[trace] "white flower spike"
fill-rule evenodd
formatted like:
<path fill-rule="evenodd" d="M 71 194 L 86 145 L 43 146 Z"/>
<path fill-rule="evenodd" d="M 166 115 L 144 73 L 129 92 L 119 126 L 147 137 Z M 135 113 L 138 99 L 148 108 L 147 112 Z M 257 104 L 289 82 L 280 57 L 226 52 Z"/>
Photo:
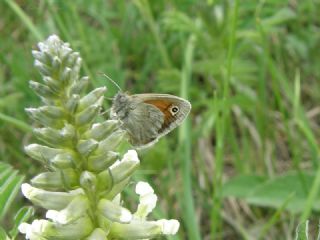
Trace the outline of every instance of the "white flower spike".
<path fill-rule="evenodd" d="M 132 180 L 132 176 L 139 166 L 140 162 L 136 150 L 129 150 L 121 157 L 123 149 L 127 144 L 127 131 L 121 128 L 121 120 L 106 120 L 97 124 L 95 120 L 100 120 L 101 110 L 105 93 L 106 87 L 97 88 L 85 95 L 82 94 L 89 82 L 86 76 L 80 77 L 82 60 L 79 53 L 72 50 L 69 44 L 61 41 L 57 35 L 52 35 L 46 40 L 38 44 L 38 49 L 33 51 L 34 65 L 40 73 L 43 82 L 30 81 L 30 86 L 44 103 L 41 107 L 25 109 L 29 115 L 40 127 L 34 129 L 34 135 L 42 142 L 31 144 L 25 147 L 25 152 L 32 158 L 46 166 L 46 171 L 36 176 L 31 180 L 31 184 L 25 183 L 21 187 L 24 196 L 34 204 L 47 210 L 46 219 L 34 220 L 31 224 L 23 223 L 19 226 L 19 231 L 25 235 L 26 239 L 35 240 L 80 239 L 93 240 L 116 239 L 139 239 L 143 240 L 155 238 L 164 235 L 176 234 L 179 228 L 179 222 L 175 220 L 165 220 L 153 221 L 146 218 L 155 207 L 157 202 L 157 198 L 152 187 L 146 182 L 140 182 L 136 184 L 135 190 L 139 197 L 139 203 L 135 214 L 126 208 L 121 198 L 122 193 Z"/>

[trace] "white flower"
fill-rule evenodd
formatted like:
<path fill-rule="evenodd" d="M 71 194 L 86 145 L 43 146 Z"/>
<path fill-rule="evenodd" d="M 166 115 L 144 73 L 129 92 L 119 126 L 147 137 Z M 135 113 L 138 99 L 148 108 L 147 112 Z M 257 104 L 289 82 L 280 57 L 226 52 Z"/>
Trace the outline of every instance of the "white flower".
<path fill-rule="evenodd" d="M 128 151 L 123 157 L 121 161 L 125 162 L 126 161 L 131 161 L 139 163 L 139 160 L 137 152 L 134 150 L 128 150 Z"/>
<path fill-rule="evenodd" d="M 121 161 L 119 160 L 115 161 L 110 167 L 110 169 L 112 169 L 119 165 L 120 165 Z"/>
<path fill-rule="evenodd" d="M 136 184 L 136 188 L 135 190 L 138 195 L 142 196 L 150 193 L 154 193 L 154 191 L 150 185 L 146 182 L 141 181 Z"/>
<path fill-rule="evenodd" d="M 48 221 L 44 220 L 37 220 L 37 219 L 33 221 L 32 224 L 22 223 L 19 225 L 18 230 L 22 233 L 26 235 L 26 239 L 35 240 L 43 239 L 41 238 L 41 234 L 47 226 L 48 225 Z"/>
<path fill-rule="evenodd" d="M 143 182 L 141 181 L 137 183 L 136 188 L 136 192 L 139 196 L 140 195 L 138 208 L 135 214 L 134 214 L 136 218 L 143 219 L 155 208 L 157 200 L 157 196 L 154 193 L 154 191 L 150 185 L 146 182 Z"/>
<path fill-rule="evenodd" d="M 23 183 L 21 186 L 21 190 L 24 196 L 27 198 L 29 197 L 33 189 L 33 188 L 30 184 L 26 183 Z"/>
<path fill-rule="evenodd" d="M 62 224 L 66 224 L 74 221 L 82 216 L 86 215 L 88 209 L 90 204 L 88 200 L 84 195 L 80 195 L 80 196 L 74 198 L 66 208 L 60 211 L 52 210 L 48 210 L 46 214 L 46 217 L 53 220 L 54 222 Z"/>
<path fill-rule="evenodd" d="M 106 199 L 103 199 L 99 201 L 98 205 L 98 209 L 101 214 L 102 215 L 106 218 L 112 221 L 123 223 L 128 223 L 132 220 L 132 216 L 131 212 L 127 209 L 121 206 L 116 204 L 113 202 Z"/>
<path fill-rule="evenodd" d="M 159 226 L 161 227 L 163 234 L 168 235 L 172 235 L 176 234 L 180 226 L 180 222 L 174 219 L 169 220 L 165 219 L 161 219 L 161 220 L 156 221 Z"/>
<path fill-rule="evenodd" d="M 24 196 L 30 200 L 35 204 L 39 205 L 47 209 L 60 210 L 61 210 L 67 206 L 74 198 L 78 196 L 83 195 L 84 191 L 80 188 L 73 190 L 69 192 L 55 192 L 43 190 L 39 188 L 32 187 L 29 183 L 25 183 L 21 185 L 21 189 Z"/>
<path fill-rule="evenodd" d="M 138 157 L 138 155 L 136 151 L 134 150 L 128 150 L 126 154 L 125 154 L 121 160 L 118 160 L 115 162 L 113 164 L 110 168 L 111 169 L 113 169 L 118 166 L 122 163 L 131 162 L 138 164 L 140 161 Z"/>

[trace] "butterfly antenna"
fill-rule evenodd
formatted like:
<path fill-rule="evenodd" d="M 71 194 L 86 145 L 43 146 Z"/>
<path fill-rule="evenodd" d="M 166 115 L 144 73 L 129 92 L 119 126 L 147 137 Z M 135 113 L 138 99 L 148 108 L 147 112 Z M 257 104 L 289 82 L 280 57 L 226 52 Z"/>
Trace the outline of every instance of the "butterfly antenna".
<path fill-rule="evenodd" d="M 103 73 L 104 76 L 118 88 L 120 92 L 121 91 L 122 93 L 122 90 L 118 84 L 107 75 Z"/>

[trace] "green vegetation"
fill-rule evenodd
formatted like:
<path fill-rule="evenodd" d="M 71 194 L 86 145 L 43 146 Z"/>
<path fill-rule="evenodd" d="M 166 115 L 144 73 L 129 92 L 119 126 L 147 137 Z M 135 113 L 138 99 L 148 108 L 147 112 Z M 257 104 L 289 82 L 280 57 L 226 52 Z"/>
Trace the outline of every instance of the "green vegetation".
<path fill-rule="evenodd" d="M 52 34 L 57 34 L 63 40 L 70 43 L 73 49 L 80 52 L 83 62 L 83 75 L 89 75 L 92 84 L 87 90 L 107 85 L 106 98 L 111 98 L 118 90 L 101 73 L 107 74 L 129 93 L 158 92 L 179 95 L 189 99 L 193 107 L 192 111 L 185 124 L 158 142 L 154 147 L 139 153 L 141 165 L 134 181 L 147 180 L 153 187 L 159 198 L 159 203 L 153 214 L 155 218 L 177 219 L 182 223 L 178 234 L 170 239 L 293 239 L 298 225 L 303 233 L 308 228 L 312 238 L 317 236 L 316 226 L 320 217 L 320 151 L 319 146 L 320 126 L 320 2 L 316 0 L 298 1 L 238 1 L 195 1 L 158 1 L 145 0 L 123 1 L 3 0 L 0 5 L 0 158 L 29 179 L 45 169 L 24 153 L 23 146 L 36 141 L 32 136 L 30 122 L 23 108 L 40 106 L 39 100 L 29 88 L 29 80 L 39 81 L 40 77 L 33 65 L 31 48 L 36 49 L 36 43 L 45 39 Z M 30 202 L 21 202 L 21 197 L 13 201 L 1 225 L 7 233 L 13 228 L 15 212 Z M 126 204 L 132 197 L 132 192 L 128 190 Z M 104 108 L 109 109 L 111 101 L 104 102 Z M 132 199 L 129 208 L 134 208 L 136 200 Z M 309 228 L 303 226 L 308 218 Z"/>

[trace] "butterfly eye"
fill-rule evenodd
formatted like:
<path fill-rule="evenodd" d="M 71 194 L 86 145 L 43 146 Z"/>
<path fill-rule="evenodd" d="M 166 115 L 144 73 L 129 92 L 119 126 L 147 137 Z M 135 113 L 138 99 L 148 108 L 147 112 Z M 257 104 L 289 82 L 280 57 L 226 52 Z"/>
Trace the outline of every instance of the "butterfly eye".
<path fill-rule="evenodd" d="M 177 114 L 179 111 L 179 107 L 174 105 L 170 107 L 170 113 L 173 115 Z"/>

